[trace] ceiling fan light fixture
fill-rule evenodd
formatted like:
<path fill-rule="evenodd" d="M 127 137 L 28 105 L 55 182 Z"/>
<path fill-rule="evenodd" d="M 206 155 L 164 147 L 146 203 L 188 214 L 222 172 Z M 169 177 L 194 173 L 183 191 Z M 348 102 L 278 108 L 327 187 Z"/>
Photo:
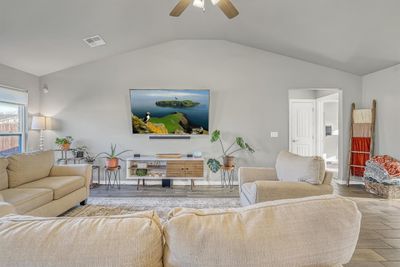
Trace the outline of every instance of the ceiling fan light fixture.
<path fill-rule="evenodd" d="M 204 0 L 194 0 L 193 5 L 194 6 L 198 8 L 200 8 L 204 10 L 205 10 L 205 4 Z"/>
<path fill-rule="evenodd" d="M 211 1 L 213 5 L 217 5 L 220 0 L 211 0 Z"/>

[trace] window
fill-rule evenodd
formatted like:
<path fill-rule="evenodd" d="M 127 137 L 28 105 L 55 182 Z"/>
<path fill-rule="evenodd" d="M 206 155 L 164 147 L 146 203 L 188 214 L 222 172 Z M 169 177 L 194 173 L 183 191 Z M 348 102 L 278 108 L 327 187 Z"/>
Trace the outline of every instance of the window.
<path fill-rule="evenodd" d="M 24 152 L 25 136 L 26 129 L 25 124 L 26 113 L 25 112 L 25 106 L 24 102 L 27 102 L 27 93 L 4 88 L 0 87 L 0 156 L 6 156 L 17 153 Z"/>

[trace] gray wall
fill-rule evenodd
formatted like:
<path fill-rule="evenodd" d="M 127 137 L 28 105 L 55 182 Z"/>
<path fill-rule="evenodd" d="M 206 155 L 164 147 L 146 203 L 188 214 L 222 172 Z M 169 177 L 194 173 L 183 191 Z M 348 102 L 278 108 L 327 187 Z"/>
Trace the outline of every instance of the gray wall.
<path fill-rule="evenodd" d="M 367 108 L 371 107 L 373 98 L 377 100 L 376 141 L 375 146 L 377 154 L 387 154 L 400 159 L 400 144 L 399 140 L 400 134 L 399 117 L 400 111 L 400 107 L 399 103 L 400 99 L 400 65 L 399 65 L 374 73 L 367 75 L 363 77 L 363 106 Z"/>
<path fill-rule="evenodd" d="M 128 88 L 178 88 L 211 89 L 211 129 L 220 129 L 227 140 L 239 135 L 245 137 L 258 151 L 253 155 L 240 154 L 239 165 L 258 166 L 273 166 L 278 151 L 288 148 L 288 90 L 295 88 L 341 88 L 343 92 L 345 118 L 349 117 L 351 102 L 361 103 L 361 78 L 358 76 L 283 56 L 224 41 L 174 41 L 115 56 L 48 75 L 41 78 L 41 84 L 47 84 L 50 92 L 41 97 L 41 112 L 56 119 L 61 128 L 57 131 L 47 133 L 47 147 L 53 147 L 54 136 L 71 135 L 80 143 L 87 144 L 94 153 L 108 149 L 111 142 L 118 144 L 120 149 L 132 149 L 137 153 L 179 152 L 184 153 L 202 150 L 206 156 L 216 156 L 220 154 L 218 145 L 210 145 L 208 137 L 195 137 L 190 141 L 151 141 L 145 136 L 135 136 L 131 135 L 130 108 Z M 279 138 L 270 138 L 270 131 L 280 132 Z M 349 135 L 345 135 L 346 146 Z M 348 134 L 348 124 L 344 131 Z"/>
<path fill-rule="evenodd" d="M 0 84 L 26 90 L 28 90 L 29 97 L 28 108 L 28 116 L 29 114 L 28 123 L 28 128 L 30 128 L 31 115 L 39 113 L 40 98 L 39 89 L 39 79 L 38 77 L 4 65 L 0 64 Z M 38 132 L 34 131 L 30 131 L 28 132 L 26 149 L 29 151 L 38 150 L 38 140 L 39 136 Z"/>

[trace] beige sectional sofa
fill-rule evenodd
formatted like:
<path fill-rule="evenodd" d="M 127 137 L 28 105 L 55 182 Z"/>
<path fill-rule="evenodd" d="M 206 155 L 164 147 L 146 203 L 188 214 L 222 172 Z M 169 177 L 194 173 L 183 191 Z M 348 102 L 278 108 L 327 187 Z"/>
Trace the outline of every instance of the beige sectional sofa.
<path fill-rule="evenodd" d="M 59 266 L 66 267 L 116 266 L 155 267 L 209 267 L 226 266 L 279 267 L 312 266 L 337 267 L 349 262 L 355 249 L 360 229 L 361 215 L 353 201 L 329 195 L 299 199 L 285 200 L 262 203 L 244 208 L 223 210 L 219 209 L 201 210 L 178 208 L 171 211 L 168 219 L 162 226 L 156 213 L 152 211 L 122 216 L 77 218 L 40 218 L 21 216 L 7 216 L 0 219 L 0 266 L 41 267 Z"/>
<path fill-rule="evenodd" d="M 275 168 L 251 167 L 243 167 L 239 168 L 239 185 L 240 197 L 242 206 L 245 206 L 266 201 L 285 199 L 299 198 L 329 194 L 333 194 L 333 188 L 331 184 L 334 173 L 325 170 L 325 161 L 319 157 L 304 157 L 296 155 L 286 151 L 281 151 L 277 158 Z"/>
<path fill-rule="evenodd" d="M 89 195 L 89 186 L 91 174 L 91 167 L 87 165 L 54 166 L 54 155 L 53 151 L 46 151 L 28 154 L 19 154 L 11 156 L 7 158 L 0 158 L 0 216 L 5 213 L 12 210 L 19 214 L 39 216 L 57 216 L 61 214 L 81 202 L 83 205 Z"/>

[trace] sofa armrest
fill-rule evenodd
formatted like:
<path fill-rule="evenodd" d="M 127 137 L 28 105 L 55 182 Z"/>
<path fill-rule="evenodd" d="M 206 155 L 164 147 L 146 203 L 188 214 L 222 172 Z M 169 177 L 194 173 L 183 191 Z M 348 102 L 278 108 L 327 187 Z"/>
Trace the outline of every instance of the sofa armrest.
<path fill-rule="evenodd" d="M 239 184 L 240 186 L 244 184 L 261 180 L 274 181 L 278 181 L 276 171 L 274 168 L 254 167 L 240 167 L 238 173 Z"/>
<path fill-rule="evenodd" d="M 55 176 L 81 176 L 85 177 L 85 186 L 89 191 L 92 172 L 92 166 L 88 164 L 76 164 L 74 165 L 54 165 L 51 170 L 49 175 L 50 177 Z"/>
<path fill-rule="evenodd" d="M 314 185 L 304 182 L 293 182 L 271 181 L 256 181 L 254 187 L 252 187 L 256 196 L 256 203 L 260 202 L 276 200 L 285 199 L 301 198 L 305 197 L 322 195 L 333 194 L 333 186 L 324 184 L 320 185 Z"/>
<path fill-rule="evenodd" d="M 323 185 L 331 185 L 334 174 L 332 171 L 326 171 L 325 173 L 324 182 L 323 180 Z"/>
<path fill-rule="evenodd" d="M 14 206 L 9 203 L 1 201 L 0 202 L 0 217 L 2 217 L 11 214 L 17 214 Z"/>

